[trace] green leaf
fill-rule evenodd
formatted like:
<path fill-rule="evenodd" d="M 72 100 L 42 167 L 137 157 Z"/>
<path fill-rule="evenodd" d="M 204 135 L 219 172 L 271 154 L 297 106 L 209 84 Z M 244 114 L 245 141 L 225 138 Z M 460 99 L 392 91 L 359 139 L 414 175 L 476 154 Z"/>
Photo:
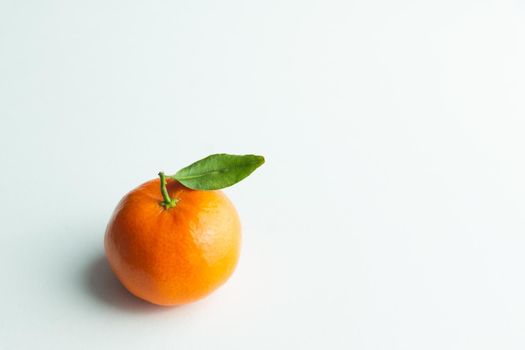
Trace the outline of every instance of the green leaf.
<path fill-rule="evenodd" d="M 233 185 L 245 178 L 265 162 L 264 157 L 256 155 L 241 155 L 219 154 L 214 154 L 198 161 L 178 171 L 172 178 L 178 181 L 188 188 L 199 190 L 215 190 L 225 188 Z"/>

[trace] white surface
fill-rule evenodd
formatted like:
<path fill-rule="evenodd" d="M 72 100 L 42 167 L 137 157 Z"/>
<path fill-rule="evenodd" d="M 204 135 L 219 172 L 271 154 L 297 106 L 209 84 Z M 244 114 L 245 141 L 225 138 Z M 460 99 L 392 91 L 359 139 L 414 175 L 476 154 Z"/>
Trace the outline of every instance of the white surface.
<path fill-rule="evenodd" d="M 0 1 L 0 252 L 0 349 L 412 349 L 523 349 L 525 345 L 525 99 L 525 7 L 522 1 L 186 1 Z M 203 156 L 218 152 L 265 154 L 268 163 L 247 180 L 226 191 L 238 208 L 245 228 L 241 262 L 233 278 L 213 296 L 190 306 L 162 310 L 133 299 L 118 285 L 102 259 L 104 227 L 117 201 L 129 190 L 163 170 L 171 172 Z"/>

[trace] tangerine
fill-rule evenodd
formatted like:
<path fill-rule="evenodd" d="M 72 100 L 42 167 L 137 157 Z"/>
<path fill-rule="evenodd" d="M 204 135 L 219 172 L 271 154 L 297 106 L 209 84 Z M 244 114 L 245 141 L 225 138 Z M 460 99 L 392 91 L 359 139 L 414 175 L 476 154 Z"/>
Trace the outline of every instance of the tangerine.
<path fill-rule="evenodd" d="M 240 222 L 236 209 L 224 193 L 219 190 L 204 191 L 191 189 L 174 180 L 168 182 L 162 175 L 161 178 L 147 182 L 128 193 L 120 202 L 114 212 L 107 227 L 104 241 L 106 256 L 113 271 L 124 286 L 135 296 L 158 305 L 179 305 L 195 301 L 206 296 L 216 289 L 228 279 L 235 269 L 240 254 L 241 232 Z"/>

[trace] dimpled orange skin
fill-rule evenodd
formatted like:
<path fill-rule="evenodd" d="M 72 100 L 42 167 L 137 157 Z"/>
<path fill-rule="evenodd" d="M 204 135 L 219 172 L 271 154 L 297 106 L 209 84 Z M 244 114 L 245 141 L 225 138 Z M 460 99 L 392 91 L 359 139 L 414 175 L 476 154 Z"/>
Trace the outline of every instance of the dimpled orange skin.
<path fill-rule="evenodd" d="M 241 232 L 239 217 L 232 203 L 221 191 L 201 191 L 188 189 L 176 181 L 168 181 L 167 188 L 170 197 L 179 200 L 174 208 L 165 209 L 161 204 L 162 198 L 159 179 L 150 181 L 129 192 L 117 206 L 108 225 L 105 236 L 105 252 L 112 269 L 123 285 L 135 296 L 158 305 L 178 305 L 192 302 L 204 297 L 216 289 L 228 279 L 235 269 L 240 252 Z"/>

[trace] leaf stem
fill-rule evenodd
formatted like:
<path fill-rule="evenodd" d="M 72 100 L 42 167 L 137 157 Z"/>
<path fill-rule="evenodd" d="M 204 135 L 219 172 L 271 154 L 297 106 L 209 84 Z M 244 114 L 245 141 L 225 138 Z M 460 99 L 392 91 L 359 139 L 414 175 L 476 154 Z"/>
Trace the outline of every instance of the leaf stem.
<path fill-rule="evenodd" d="M 163 198 L 163 200 L 160 204 L 166 209 L 172 208 L 176 205 L 177 201 L 177 199 L 171 199 L 167 190 L 167 183 L 165 174 L 163 172 L 159 172 L 160 182 L 160 187 Z"/>

